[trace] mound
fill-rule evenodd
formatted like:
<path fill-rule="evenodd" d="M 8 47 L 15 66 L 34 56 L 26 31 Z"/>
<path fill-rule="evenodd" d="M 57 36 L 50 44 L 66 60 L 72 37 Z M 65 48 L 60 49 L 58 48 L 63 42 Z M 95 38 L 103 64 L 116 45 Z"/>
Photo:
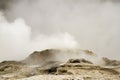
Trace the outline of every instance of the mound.
<path fill-rule="evenodd" d="M 57 49 L 48 49 L 46 50 L 40 51 L 36 51 L 34 52 L 30 55 L 24 60 L 20 61 L 4 61 L 0 63 L 0 80 L 18 80 L 16 79 L 23 80 L 32 80 L 30 79 L 38 80 L 49 80 L 51 77 L 51 80 L 69 80 L 73 79 L 73 80 L 77 78 L 77 79 L 90 80 L 120 80 L 120 72 L 119 61 L 115 60 L 112 60 L 105 58 L 102 59 L 105 61 L 105 66 L 98 65 L 94 64 L 95 63 L 91 61 L 87 58 L 93 57 L 94 59 L 94 55 L 93 52 L 86 50 L 69 50 L 63 49 L 65 50 Z M 45 79 L 44 79 L 45 75 L 48 76 L 48 75 L 50 76 Z M 112 66 L 114 67 L 106 67 L 106 65 Z M 63 78 L 58 76 L 63 75 Z M 71 79 L 68 79 L 68 74 Z M 76 77 L 73 77 L 74 76 Z"/>
<path fill-rule="evenodd" d="M 102 58 L 106 66 L 120 66 L 120 61 L 116 60 L 112 60 L 105 57 Z"/>
<path fill-rule="evenodd" d="M 95 57 L 95 54 L 91 51 L 87 50 L 73 49 L 45 49 L 47 50 L 40 51 L 36 51 L 34 52 L 24 60 L 23 61 L 24 63 L 29 64 L 44 64 L 48 62 L 54 61 L 61 62 L 66 62 L 70 59 L 76 59 L 87 58 L 89 61 L 90 57 Z"/>

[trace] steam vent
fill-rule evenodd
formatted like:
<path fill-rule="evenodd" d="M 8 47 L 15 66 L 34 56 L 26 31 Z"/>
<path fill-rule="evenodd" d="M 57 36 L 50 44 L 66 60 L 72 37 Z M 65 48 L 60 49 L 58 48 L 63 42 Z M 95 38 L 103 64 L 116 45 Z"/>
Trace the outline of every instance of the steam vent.
<path fill-rule="evenodd" d="M 97 57 L 92 51 L 76 49 L 72 50 L 73 49 L 45 49 L 47 50 L 40 51 L 36 51 L 31 54 L 25 59 L 21 61 L 4 61 L 0 63 L 0 80 L 50 80 L 48 79 L 53 80 L 119 80 L 120 78 L 120 61 L 115 60 L 111 60 L 107 58 L 101 58 L 101 60 L 99 63 L 93 60 L 96 59 L 97 61 Z M 93 58 L 95 59 L 92 59 Z"/>
<path fill-rule="evenodd" d="M 0 0 L 0 80 L 120 80 L 120 0 Z"/>

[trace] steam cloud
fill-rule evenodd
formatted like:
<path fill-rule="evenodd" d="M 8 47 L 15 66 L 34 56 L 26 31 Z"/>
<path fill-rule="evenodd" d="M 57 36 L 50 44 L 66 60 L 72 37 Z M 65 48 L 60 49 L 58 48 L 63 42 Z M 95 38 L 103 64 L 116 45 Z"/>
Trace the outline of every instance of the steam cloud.
<path fill-rule="evenodd" d="M 48 48 L 78 48 L 78 44 L 79 43 L 79 48 L 84 49 L 89 49 L 97 53 L 101 56 L 105 56 L 116 59 L 119 59 L 120 53 L 119 55 L 120 49 L 120 21 L 120 2 L 118 1 L 117 3 L 111 0 L 104 0 L 106 1 L 100 0 L 49 0 L 19 0 L 9 4 L 7 9 L 2 11 L 0 15 L 0 56 L 1 54 L 0 60 L 7 59 L 18 59 L 22 58 L 26 56 L 32 51 L 38 50 L 42 50 Z M 71 34 L 75 37 L 78 42 L 77 43 L 74 39 L 70 34 Z"/>
<path fill-rule="evenodd" d="M 67 33 L 63 33 L 49 36 L 42 35 L 42 34 L 38 36 L 33 39 L 31 39 L 31 28 L 25 24 L 24 20 L 22 19 L 17 19 L 12 23 L 8 23 L 3 16 L 0 15 L 0 43 L 1 47 L 0 50 L 2 54 L 2 57 L 0 57 L 1 61 L 3 59 L 9 58 L 7 59 L 16 59 L 14 58 L 19 59 L 25 57 L 23 56 L 27 56 L 29 55 L 25 53 L 31 53 L 32 51 L 39 50 L 47 49 L 52 48 L 74 48 L 76 47 L 77 49 L 77 43 L 72 36 Z"/>

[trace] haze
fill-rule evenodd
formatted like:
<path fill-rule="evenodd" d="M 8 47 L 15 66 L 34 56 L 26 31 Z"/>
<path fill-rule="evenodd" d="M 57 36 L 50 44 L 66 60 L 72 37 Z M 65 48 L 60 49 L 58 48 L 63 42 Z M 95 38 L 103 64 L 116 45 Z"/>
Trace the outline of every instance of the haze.
<path fill-rule="evenodd" d="M 8 0 L 0 0 L 1 13 L 0 14 L 0 60 L 13 59 L 23 59 L 33 51 L 38 50 L 42 50 L 48 48 L 75 48 L 86 49 L 91 50 L 100 56 L 105 56 L 114 59 L 119 59 L 120 53 L 120 4 L 119 0 L 66 0 L 17 0 L 19 1 L 12 0 L 6 1 Z M 3 5 L 1 8 L 1 4 Z"/>

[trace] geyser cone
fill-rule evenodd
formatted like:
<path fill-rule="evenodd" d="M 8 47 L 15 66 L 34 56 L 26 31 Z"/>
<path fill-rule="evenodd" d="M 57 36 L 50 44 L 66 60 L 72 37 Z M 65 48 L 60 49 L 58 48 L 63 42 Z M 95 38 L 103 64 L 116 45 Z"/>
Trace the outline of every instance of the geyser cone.
<path fill-rule="evenodd" d="M 23 61 L 24 63 L 31 64 L 44 64 L 44 63 L 53 61 L 60 62 L 65 62 L 70 59 L 78 59 L 83 58 L 87 59 L 91 61 L 92 60 L 93 62 L 93 59 L 97 56 L 92 52 L 87 50 L 73 49 L 45 49 L 47 50 L 40 51 L 36 51 L 31 54 L 24 60 Z"/>

